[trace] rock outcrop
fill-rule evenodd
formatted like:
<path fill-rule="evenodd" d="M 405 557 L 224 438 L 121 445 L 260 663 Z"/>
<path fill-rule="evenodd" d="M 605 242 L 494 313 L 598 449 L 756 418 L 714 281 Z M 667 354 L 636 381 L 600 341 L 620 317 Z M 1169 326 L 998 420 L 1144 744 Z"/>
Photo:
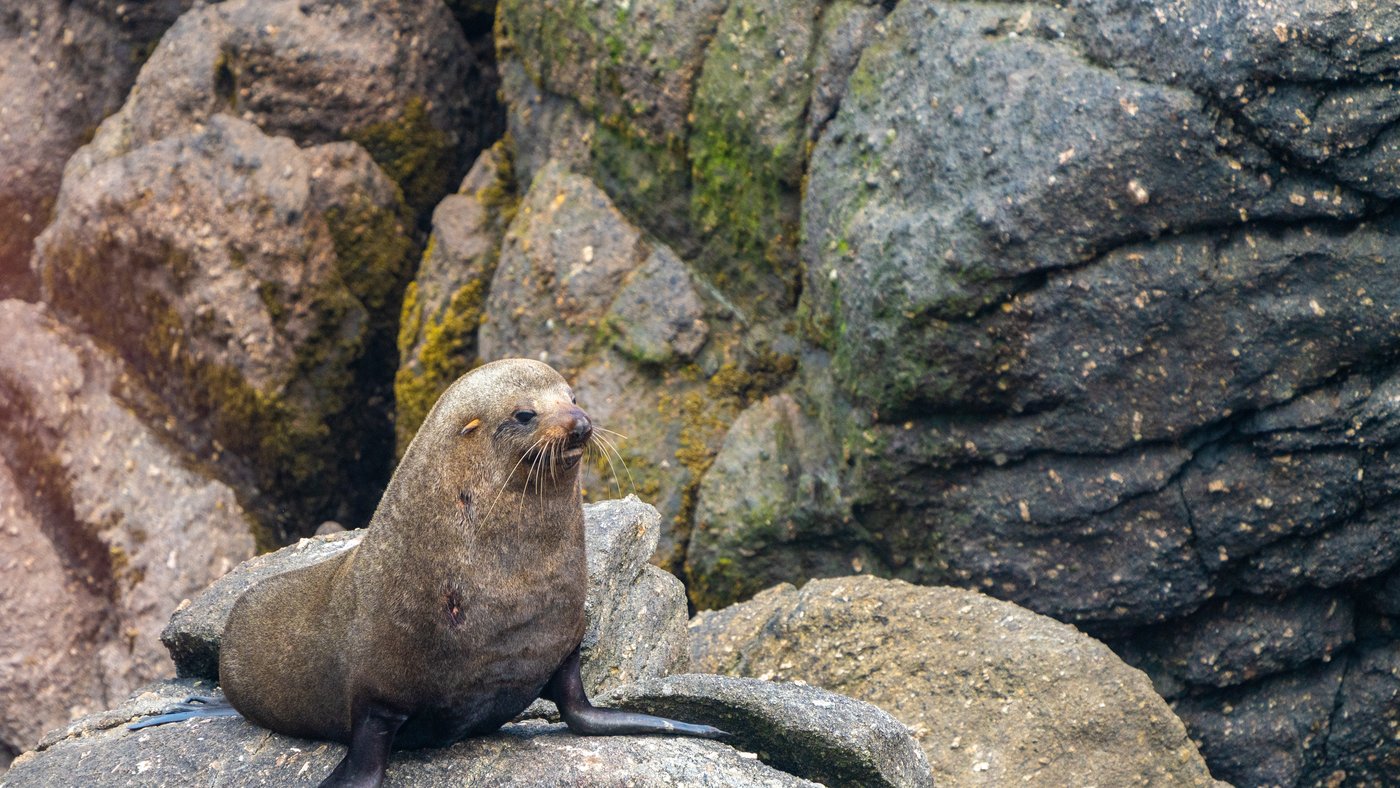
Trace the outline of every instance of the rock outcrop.
<path fill-rule="evenodd" d="M 67 159 L 81 145 L 88 140 L 102 119 L 121 106 L 143 62 L 168 26 L 191 4 L 191 0 L 173 0 L 165 2 L 111 3 L 98 0 L 10 0 L 0 12 L 0 143 L 0 265 L 0 298 L 37 298 L 39 285 L 28 269 L 32 241 L 49 222 Z"/>
<path fill-rule="evenodd" d="M 190 451 L 222 467 L 277 539 L 332 516 L 354 522 L 371 511 L 378 494 L 370 482 L 387 472 L 390 431 L 384 356 L 390 356 L 398 299 L 415 254 L 398 188 L 357 144 L 336 142 L 302 149 L 288 138 L 268 136 L 251 123 L 217 114 L 206 123 L 99 162 L 80 152 L 70 169 L 53 222 L 36 243 L 35 264 L 46 300 L 63 320 L 114 347 L 183 425 L 174 437 Z"/>
<path fill-rule="evenodd" d="M 6 337 L 0 359 L 0 634 L 0 750 L 16 753 L 34 746 L 41 734 L 80 713 L 101 708 L 170 670 L 158 636 L 172 608 L 254 553 L 252 528 L 232 489 L 212 478 L 199 461 L 174 449 L 163 433 L 142 419 L 155 399 L 120 360 L 60 324 L 42 306 L 9 299 L 0 303 L 0 336 Z"/>
<path fill-rule="evenodd" d="M 697 670 L 781 681 L 800 680 L 881 706 L 910 727 L 926 753 L 937 785 L 1001 785 L 1025 781 L 1045 785 L 1216 785 L 1183 726 L 1142 673 L 1124 664 L 1104 645 L 1063 624 L 975 592 L 945 587 L 926 588 L 868 576 L 812 581 L 799 590 L 785 584 L 768 590 L 747 602 L 699 615 L 690 624 L 693 665 Z"/>

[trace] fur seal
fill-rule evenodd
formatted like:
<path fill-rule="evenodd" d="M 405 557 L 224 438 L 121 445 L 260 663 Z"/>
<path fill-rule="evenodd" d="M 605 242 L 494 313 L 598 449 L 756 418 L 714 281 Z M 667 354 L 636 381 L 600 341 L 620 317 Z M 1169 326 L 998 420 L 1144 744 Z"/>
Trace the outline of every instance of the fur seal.
<path fill-rule="evenodd" d="M 725 735 L 716 728 L 590 705 L 580 678 L 579 647 L 585 627 L 586 564 L 578 468 L 593 429 L 562 376 L 542 362 L 515 359 L 486 364 L 461 377 L 440 398 L 406 450 L 360 544 L 324 562 L 271 578 L 248 590 L 232 608 L 221 644 L 220 682 L 231 705 L 250 721 L 284 734 L 347 742 L 348 753 L 322 785 L 380 785 L 391 749 L 442 746 L 499 728 L 540 696 L 554 701 L 571 731 L 586 734 L 669 733 L 712 738 Z"/>

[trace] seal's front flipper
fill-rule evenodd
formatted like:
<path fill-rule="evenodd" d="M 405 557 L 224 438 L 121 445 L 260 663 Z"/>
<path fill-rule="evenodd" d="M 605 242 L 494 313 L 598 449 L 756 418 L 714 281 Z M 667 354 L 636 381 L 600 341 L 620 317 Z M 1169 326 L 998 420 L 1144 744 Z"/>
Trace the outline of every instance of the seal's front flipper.
<path fill-rule="evenodd" d="M 582 683 L 579 650 L 576 648 L 550 679 L 540 697 L 553 701 L 558 706 L 561 716 L 571 731 L 586 735 L 613 735 L 654 733 L 683 735 L 705 738 L 719 738 L 729 735 L 724 731 L 708 725 L 683 722 L 650 715 L 608 708 L 594 707 L 588 699 Z"/>
<path fill-rule="evenodd" d="M 382 784 L 394 738 L 400 728 L 407 719 L 407 715 L 392 711 L 378 704 L 358 699 L 353 703 L 351 738 L 347 752 L 334 771 L 320 784 L 320 788 L 376 788 Z"/>
<path fill-rule="evenodd" d="M 128 730 L 136 730 L 194 718 L 241 716 L 225 699 L 201 696 L 190 696 L 180 703 L 172 705 L 159 715 L 128 724 Z"/>

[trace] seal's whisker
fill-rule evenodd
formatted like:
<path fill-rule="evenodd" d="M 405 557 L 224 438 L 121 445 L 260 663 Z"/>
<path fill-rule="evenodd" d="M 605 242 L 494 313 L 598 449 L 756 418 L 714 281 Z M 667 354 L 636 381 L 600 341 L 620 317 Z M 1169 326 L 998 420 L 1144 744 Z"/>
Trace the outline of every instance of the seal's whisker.
<path fill-rule="evenodd" d="M 619 477 L 616 471 L 616 467 L 610 455 L 601 441 L 601 436 L 596 433 L 590 437 L 587 446 L 591 455 L 596 449 L 598 455 L 602 457 L 606 462 L 612 479 L 613 485 L 616 489 L 619 496 L 623 493 Z"/>
<path fill-rule="evenodd" d="M 595 424 L 593 428 L 595 432 L 601 432 L 615 436 L 619 439 L 628 441 L 629 437 L 618 432 L 599 426 Z"/>
<path fill-rule="evenodd" d="M 622 466 L 629 479 L 629 486 L 632 493 L 636 493 L 635 481 L 625 460 L 616 445 L 604 436 L 599 435 L 598 437 L 602 442 L 605 447 L 610 448 L 613 454 L 617 457 L 618 461 Z M 619 491 L 621 490 L 620 479 L 618 480 Z"/>
<path fill-rule="evenodd" d="M 522 454 L 515 464 L 501 482 L 497 494 L 493 499 L 491 506 L 488 508 L 485 521 L 489 522 L 491 514 L 493 514 L 497 503 L 508 487 L 509 481 L 526 457 L 538 446 L 542 439 L 540 439 Z"/>

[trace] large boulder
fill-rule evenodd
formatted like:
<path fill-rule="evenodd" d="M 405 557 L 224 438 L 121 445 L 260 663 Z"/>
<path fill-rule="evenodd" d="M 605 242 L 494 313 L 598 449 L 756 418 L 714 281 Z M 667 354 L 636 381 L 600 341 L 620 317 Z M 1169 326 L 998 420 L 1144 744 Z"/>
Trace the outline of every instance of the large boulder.
<path fill-rule="evenodd" d="M 144 60 L 166 29 L 192 0 L 165 0 L 161 2 L 110 3 L 99 0 L 9 0 L 0 11 L 0 134 L 0 228 L 0 297 L 37 297 L 38 287 L 28 268 L 32 242 L 48 222 L 59 191 L 64 165 L 70 154 L 89 139 L 102 119 L 120 107 Z"/>
<path fill-rule="evenodd" d="M 159 403 L 120 360 L 58 323 L 43 307 L 10 299 L 0 302 L 0 334 L 6 338 L 0 359 L 0 555 L 0 727 L 0 750 L 18 752 L 33 746 L 43 732 L 126 694 L 170 670 L 158 634 L 172 608 L 254 553 L 252 524 L 230 488 L 212 478 L 196 458 L 181 453 L 152 422 Z"/>
<path fill-rule="evenodd" d="M 388 383 L 399 297 L 416 253 L 398 188 L 357 144 L 346 142 L 304 147 L 231 116 L 215 115 L 202 124 L 101 161 L 81 153 L 82 166 L 70 166 L 54 221 L 37 242 L 33 265 L 42 278 L 44 299 L 63 320 L 115 348 L 180 423 L 170 434 L 187 449 L 223 469 L 264 522 L 269 544 L 330 517 L 356 523 L 368 518 L 392 457 Z"/>
<path fill-rule="evenodd" d="M 451 188 L 477 151 L 492 140 L 478 138 L 484 119 L 494 112 L 494 96 L 477 90 L 479 72 L 490 65 L 478 63 L 451 14 L 442 3 L 394 2 L 299 2 L 295 0 L 232 0 L 198 7 L 183 15 L 151 54 L 122 110 L 104 122 L 76 166 L 91 166 L 82 159 L 104 160 L 142 147 L 223 113 L 251 122 L 270 135 L 287 135 L 304 146 L 351 139 L 360 142 L 402 189 L 408 205 L 425 214 Z"/>
<path fill-rule="evenodd" d="M 800 680 L 878 705 L 909 726 L 926 753 L 937 785 L 1007 784 L 1028 780 L 1047 785 L 1213 785 L 1214 781 L 1183 726 L 1142 673 L 1122 663 L 1107 647 L 1066 625 L 978 593 L 946 587 L 923 587 L 869 577 L 814 580 L 799 590 L 787 585 L 777 586 L 744 603 L 698 615 L 690 624 L 693 667 L 702 671 L 786 681 Z"/>

